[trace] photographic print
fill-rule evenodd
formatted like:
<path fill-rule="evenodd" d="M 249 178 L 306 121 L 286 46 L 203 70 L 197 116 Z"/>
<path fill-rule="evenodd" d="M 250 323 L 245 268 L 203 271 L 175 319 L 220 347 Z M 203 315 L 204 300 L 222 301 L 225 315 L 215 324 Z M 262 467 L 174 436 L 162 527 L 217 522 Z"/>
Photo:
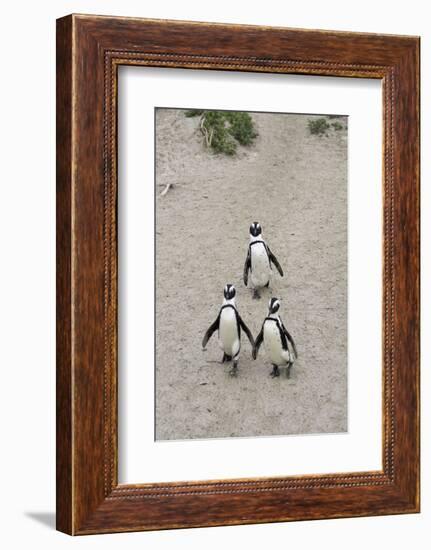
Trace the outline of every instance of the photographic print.
<path fill-rule="evenodd" d="M 155 364 L 155 440 L 178 440 L 347 432 L 347 189 L 348 117 L 338 113 L 324 114 L 281 113 L 161 108 L 155 109 L 155 239 L 156 243 Z"/>

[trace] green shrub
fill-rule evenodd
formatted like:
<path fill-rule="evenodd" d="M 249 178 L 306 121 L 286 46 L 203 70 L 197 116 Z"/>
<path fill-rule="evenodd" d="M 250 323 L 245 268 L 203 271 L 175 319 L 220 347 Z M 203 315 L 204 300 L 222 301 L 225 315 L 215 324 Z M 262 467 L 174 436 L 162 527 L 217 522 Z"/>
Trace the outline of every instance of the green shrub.
<path fill-rule="evenodd" d="M 311 134 L 320 136 L 321 138 L 323 135 L 327 135 L 327 131 L 330 129 L 330 125 L 327 121 L 326 118 L 320 118 L 318 119 L 309 119 L 308 122 L 308 127 Z"/>
<path fill-rule="evenodd" d="M 339 131 L 343 129 L 344 128 L 342 124 L 340 122 L 336 121 L 337 122 L 333 122 L 331 125 L 334 130 Z"/>
<path fill-rule="evenodd" d="M 253 121 L 250 115 L 246 112 L 224 111 L 216 111 L 198 110 L 194 109 L 185 111 L 185 116 L 190 117 L 200 116 L 200 129 L 204 136 L 207 147 L 211 148 L 214 153 L 219 154 L 233 155 L 236 153 L 238 144 L 246 146 L 251 144 L 258 135 L 254 127 Z"/>
<path fill-rule="evenodd" d="M 257 137 L 257 133 L 254 128 L 253 122 L 251 117 L 248 113 L 244 112 L 226 112 L 225 115 L 226 118 L 230 124 L 229 133 L 242 145 L 246 146 L 251 144 L 253 140 Z"/>
<path fill-rule="evenodd" d="M 224 112 L 220 111 L 206 111 L 203 116 L 203 120 L 202 129 L 203 127 L 207 146 L 212 148 L 215 153 L 223 153 L 229 155 L 235 154 L 237 145 L 226 124 L 226 117 Z"/>

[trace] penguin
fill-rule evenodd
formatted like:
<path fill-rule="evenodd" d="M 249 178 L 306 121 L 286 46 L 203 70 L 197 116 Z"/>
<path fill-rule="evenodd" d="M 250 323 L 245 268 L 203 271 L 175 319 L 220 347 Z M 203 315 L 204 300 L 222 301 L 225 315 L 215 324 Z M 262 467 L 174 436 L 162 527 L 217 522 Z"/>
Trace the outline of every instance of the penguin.
<path fill-rule="evenodd" d="M 238 361 L 241 344 L 241 328 L 247 335 L 253 350 L 254 346 L 254 339 L 249 329 L 244 322 L 238 312 L 235 301 L 236 290 L 233 285 L 227 284 L 224 289 L 224 300 L 218 315 L 216 319 L 207 330 L 202 341 L 202 348 L 205 349 L 207 343 L 215 331 L 218 330 L 219 344 L 223 351 L 222 363 L 233 360 L 233 366 L 230 372 L 231 376 L 236 376 L 238 371 Z"/>
<path fill-rule="evenodd" d="M 287 366 L 286 373 L 288 379 L 290 376 L 290 370 L 294 362 L 298 356 L 296 346 L 292 337 L 285 327 L 278 312 L 280 308 L 280 300 L 274 297 L 269 300 L 269 312 L 263 323 L 262 328 L 256 339 L 253 351 L 253 359 L 256 359 L 260 346 L 264 341 L 266 351 L 269 356 L 273 369 L 271 373 L 272 378 L 280 376 L 279 367 L 283 366 Z"/>
<path fill-rule="evenodd" d="M 249 270 L 251 277 L 251 281 L 254 290 L 253 295 L 254 299 L 260 299 L 259 288 L 268 287 L 270 283 L 270 276 L 272 268 L 272 264 L 274 264 L 282 278 L 284 274 L 280 264 L 262 237 L 262 228 L 258 222 L 255 222 L 250 225 L 250 240 L 244 268 L 243 278 L 245 286 L 248 286 Z"/>

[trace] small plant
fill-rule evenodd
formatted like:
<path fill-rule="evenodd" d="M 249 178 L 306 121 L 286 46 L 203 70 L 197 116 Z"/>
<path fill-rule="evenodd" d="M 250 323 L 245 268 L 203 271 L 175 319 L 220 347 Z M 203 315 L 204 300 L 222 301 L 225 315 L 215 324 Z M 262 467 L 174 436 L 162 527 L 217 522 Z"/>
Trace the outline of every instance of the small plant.
<path fill-rule="evenodd" d="M 191 109 L 185 111 L 185 116 L 189 118 L 191 117 L 200 116 L 204 112 L 203 110 Z"/>
<path fill-rule="evenodd" d="M 246 146 L 251 144 L 258 135 L 254 127 L 253 121 L 250 115 L 246 112 L 224 111 L 212 111 L 192 109 L 185 112 L 185 116 L 190 117 L 200 116 L 200 129 L 205 139 L 206 146 L 212 149 L 214 153 L 218 154 L 222 153 L 230 156 L 236 153 L 238 144 Z"/>
<path fill-rule="evenodd" d="M 226 112 L 225 116 L 230 125 L 229 132 L 240 144 L 245 146 L 250 145 L 257 136 L 251 116 L 245 112 Z"/>
<path fill-rule="evenodd" d="M 327 135 L 327 131 L 330 129 L 330 125 L 327 121 L 326 118 L 321 118 L 317 119 L 309 119 L 308 122 L 308 126 L 309 130 L 312 135 L 317 135 L 320 137 L 324 136 L 322 135 Z"/>
<path fill-rule="evenodd" d="M 337 131 L 339 131 L 343 129 L 344 128 L 342 124 L 340 122 L 336 121 L 336 122 L 331 123 L 332 128 Z"/>

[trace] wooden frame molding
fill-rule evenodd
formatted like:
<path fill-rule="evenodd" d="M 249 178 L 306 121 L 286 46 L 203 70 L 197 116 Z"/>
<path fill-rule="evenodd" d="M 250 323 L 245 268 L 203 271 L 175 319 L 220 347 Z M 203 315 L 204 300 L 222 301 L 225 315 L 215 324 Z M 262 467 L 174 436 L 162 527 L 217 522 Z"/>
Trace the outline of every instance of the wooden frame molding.
<path fill-rule="evenodd" d="M 57 529 L 70 534 L 80 534 L 404 513 L 419 512 L 419 38 L 384 35 L 106 17 L 73 15 L 57 20 Z M 197 482 L 119 485 L 117 474 L 117 72 L 119 65 L 128 65 L 333 76 L 381 79 L 383 83 L 384 125 L 383 193 L 384 198 L 383 329 L 383 471 Z"/>

